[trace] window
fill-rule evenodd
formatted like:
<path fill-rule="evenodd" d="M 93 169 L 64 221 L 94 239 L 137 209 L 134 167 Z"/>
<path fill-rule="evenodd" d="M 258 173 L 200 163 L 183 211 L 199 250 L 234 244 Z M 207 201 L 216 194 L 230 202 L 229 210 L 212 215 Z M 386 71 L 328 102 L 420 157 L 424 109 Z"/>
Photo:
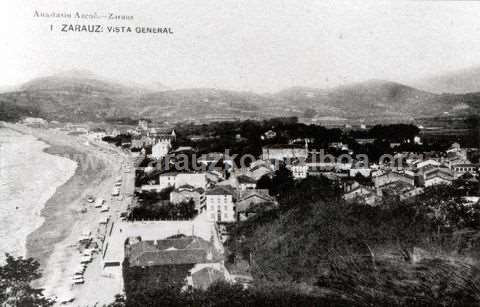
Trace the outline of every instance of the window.
<path fill-rule="evenodd" d="M 228 216 L 226 212 L 224 215 L 225 220 L 226 219 L 228 219 Z"/>
<path fill-rule="evenodd" d="M 212 221 L 213 220 L 215 219 L 215 215 L 213 212 L 210 216 Z"/>

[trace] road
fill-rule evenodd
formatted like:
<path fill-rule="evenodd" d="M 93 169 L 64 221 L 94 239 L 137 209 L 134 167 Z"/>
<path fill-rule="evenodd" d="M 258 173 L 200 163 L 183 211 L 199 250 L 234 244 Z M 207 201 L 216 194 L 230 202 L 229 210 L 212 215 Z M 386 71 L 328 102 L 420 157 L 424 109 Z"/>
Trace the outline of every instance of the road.
<path fill-rule="evenodd" d="M 98 223 L 104 216 L 109 216 L 109 225 L 120 218 L 120 213 L 125 211 L 132 200 L 134 189 L 134 170 L 131 166 L 134 158 L 129 154 L 114 146 L 103 142 L 94 142 L 90 140 L 87 145 L 111 157 L 109 165 L 111 172 L 98 186 L 93 197 L 106 199 L 106 203 L 110 208 L 109 212 L 101 213 L 99 208 L 95 208 L 93 204 L 88 204 L 86 213 L 81 216 L 81 220 L 76 223 L 75 228 L 67 239 L 56 246 L 55 250 L 62 255 L 62 267 L 54 277 L 54 281 L 49 284 L 53 286 L 46 294 L 61 296 L 62 293 L 69 293 L 75 297 L 75 301 L 69 305 L 74 306 L 92 306 L 96 304 L 100 306 L 113 302 L 114 295 L 123 293 L 123 284 L 120 279 L 111 277 L 104 274 L 100 251 L 94 254 L 94 259 L 87 267 L 84 273 L 84 284 L 74 285 L 72 279 L 74 270 L 80 265 L 81 254 L 79 248 L 78 238 L 83 231 L 88 230 L 96 237 L 105 233 L 105 229 L 109 227 L 102 226 Z M 120 175 L 122 179 L 122 184 L 120 190 L 120 197 L 112 197 L 111 193 L 115 182 Z M 79 136 L 79 141 L 87 144 L 86 136 Z M 125 165 L 129 165 L 130 172 L 125 172 Z"/>

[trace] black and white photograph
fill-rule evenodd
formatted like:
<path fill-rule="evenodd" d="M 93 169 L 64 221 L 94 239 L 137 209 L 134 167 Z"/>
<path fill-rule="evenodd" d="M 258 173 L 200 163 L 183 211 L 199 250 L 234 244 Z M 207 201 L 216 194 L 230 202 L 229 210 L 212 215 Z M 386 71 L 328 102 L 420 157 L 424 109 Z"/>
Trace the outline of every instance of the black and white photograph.
<path fill-rule="evenodd" d="M 70 306 L 75 307 L 189 307 L 439 306 L 480 306 L 480 1 L 423 1 L 163 0 L 49 0 L 1 0 L 0 5 L 0 307 Z"/>

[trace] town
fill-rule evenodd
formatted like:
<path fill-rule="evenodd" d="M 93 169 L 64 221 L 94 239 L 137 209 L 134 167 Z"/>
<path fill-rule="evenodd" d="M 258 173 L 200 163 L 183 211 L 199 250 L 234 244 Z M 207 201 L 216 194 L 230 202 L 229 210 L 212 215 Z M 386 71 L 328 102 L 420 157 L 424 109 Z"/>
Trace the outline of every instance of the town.
<path fill-rule="evenodd" d="M 479 152 L 474 133 L 454 141 L 450 138 L 430 138 L 422 125 L 404 124 L 330 128 L 299 123 L 296 118 L 275 118 L 263 121 L 223 122 L 207 124 L 186 124 L 168 125 L 155 123 L 150 120 L 139 120 L 136 126 L 108 128 L 90 128 L 85 125 L 69 124 L 60 129 L 85 138 L 88 144 L 102 144 L 121 152 L 129 159 L 121 165 L 123 174 L 114 180 L 110 200 L 91 194 L 85 199 L 86 207 L 100 211 L 99 229 L 85 229 L 79 237 L 79 262 L 71 274 L 72 289 L 81 293 L 93 290 L 86 269 L 95 257 L 101 276 L 108 277 L 110 293 L 124 294 L 127 298 L 140 290 L 161 288 L 174 285 L 179 289 L 206 289 L 220 281 L 238 285 L 247 290 L 255 280 L 252 268 L 255 264 L 250 256 L 238 252 L 239 228 L 258 217 L 282 210 L 291 194 L 300 193 L 316 198 L 330 199 L 360 208 L 389 206 L 393 203 L 423 203 L 426 207 L 434 203 L 433 194 L 442 201 L 462 206 L 465 216 L 459 217 L 467 223 L 474 209 L 480 207 L 479 168 Z M 60 301 L 68 302 L 75 298 L 71 291 L 63 290 Z M 28 125 L 45 125 L 42 119 L 26 119 Z M 292 200 L 298 203 L 299 199 L 308 202 L 304 197 Z"/>

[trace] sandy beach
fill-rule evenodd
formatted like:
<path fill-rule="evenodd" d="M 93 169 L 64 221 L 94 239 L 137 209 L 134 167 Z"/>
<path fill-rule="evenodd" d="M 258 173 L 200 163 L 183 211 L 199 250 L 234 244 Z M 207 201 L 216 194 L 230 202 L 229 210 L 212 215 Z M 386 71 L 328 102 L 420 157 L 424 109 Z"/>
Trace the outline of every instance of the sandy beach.
<path fill-rule="evenodd" d="M 22 133 L 31 135 L 51 145 L 44 150 L 50 154 L 58 155 L 75 161 L 78 165 L 74 175 L 63 185 L 57 188 L 56 192 L 46 203 L 41 212 L 44 221 L 42 225 L 27 237 L 27 256 L 35 258 L 40 262 L 42 270 L 42 278 L 37 281 L 35 285 L 45 289 L 45 295 L 55 295 L 55 290 L 61 288 L 71 288 L 72 268 L 78 267 L 80 255 L 78 247 L 78 240 L 82 231 L 88 229 L 93 234 L 97 233 L 98 223 L 102 215 L 98 210 L 86 202 L 87 194 L 105 198 L 112 211 L 103 214 L 111 215 L 118 214 L 121 207 L 118 203 L 114 210 L 115 201 L 110 199 L 110 195 L 115 179 L 122 174 L 121 165 L 128 160 L 128 156 L 120 150 L 107 145 L 87 143 L 85 136 L 72 136 L 63 131 L 48 129 L 35 129 L 20 125 L 5 124 L 5 126 Z M 87 212 L 81 212 L 81 208 L 86 208 Z"/>

